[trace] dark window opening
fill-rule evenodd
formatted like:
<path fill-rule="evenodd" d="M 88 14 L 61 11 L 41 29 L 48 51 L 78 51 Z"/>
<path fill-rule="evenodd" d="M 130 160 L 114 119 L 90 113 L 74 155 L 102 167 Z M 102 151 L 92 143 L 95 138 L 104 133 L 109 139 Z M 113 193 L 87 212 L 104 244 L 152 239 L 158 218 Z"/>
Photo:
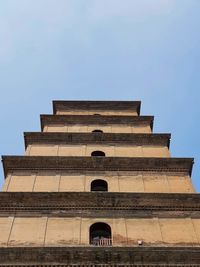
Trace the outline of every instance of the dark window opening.
<path fill-rule="evenodd" d="M 90 244 L 96 246 L 111 246 L 112 244 L 111 228 L 108 224 L 104 223 L 96 223 L 92 225 L 91 224 L 90 231 Z"/>
<path fill-rule="evenodd" d="M 96 129 L 96 130 L 91 131 L 93 132 L 96 133 L 94 132 L 103 133 L 103 131 L 101 130 Z"/>
<path fill-rule="evenodd" d="M 91 154 L 91 156 L 98 157 L 105 157 L 105 153 L 102 151 L 93 151 Z"/>
<path fill-rule="evenodd" d="M 100 114 L 96 113 L 92 115 L 98 116 L 102 115 Z"/>
<path fill-rule="evenodd" d="M 93 180 L 91 184 L 91 191 L 108 191 L 108 185 L 106 181 L 105 180 L 97 179 L 95 180 Z"/>

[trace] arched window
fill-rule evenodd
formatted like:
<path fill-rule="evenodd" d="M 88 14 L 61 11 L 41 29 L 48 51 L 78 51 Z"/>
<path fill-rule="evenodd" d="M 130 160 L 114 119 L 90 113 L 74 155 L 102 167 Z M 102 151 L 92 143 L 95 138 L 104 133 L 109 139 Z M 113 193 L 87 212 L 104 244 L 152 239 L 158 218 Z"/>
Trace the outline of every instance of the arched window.
<path fill-rule="evenodd" d="M 96 133 L 103 133 L 103 131 L 98 129 L 91 131 L 94 133 L 98 132 Z"/>
<path fill-rule="evenodd" d="M 92 115 L 98 116 L 102 115 L 100 114 L 96 113 Z"/>
<path fill-rule="evenodd" d="M 98 157 L 105 157 L 105 153 L 102 151 L 93 151 L 91 154 L 91 156 Z"/>
<path fill-rule="evenodd" d="M 106 181 L 105 180 L 97 179 L 95 181 L 94 179 L 91 183 L 91 191 L 108 191 L 108 185 Z"/>
<path fill-rule="evenodd" d="M 112 245 L 112 241 L 111 228 L 108 224 L 99 222 L 100 223 L 94 223 L 90 228 L 90 244 L 96 246 L 110 246 Z"/>

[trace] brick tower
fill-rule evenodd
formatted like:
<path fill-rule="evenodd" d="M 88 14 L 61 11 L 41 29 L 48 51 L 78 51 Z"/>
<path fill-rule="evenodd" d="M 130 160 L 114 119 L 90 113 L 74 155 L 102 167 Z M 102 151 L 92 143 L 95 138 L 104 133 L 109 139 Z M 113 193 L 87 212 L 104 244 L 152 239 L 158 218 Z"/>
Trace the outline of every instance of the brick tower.
<path fill-rule="evenodd" d="M 140 116 L 140 102 L 134 101 L 53 101 L 53 115 L 41 115 L 41 132 L 24 133 L 26 151 L 24 156 L 3 156 L 3 164 L 5 176 L 5 182 L 0 197 L 0 266 L 49 266 L 130 266 L 134 267 L 143 266 L 200 266 L 200 195 L 195 193 L 191 181 L 191 175 L 193 159 L 187 158 L 171 158 L 169 150 L 170 134 L 152 134 L 153 116 Z"/>

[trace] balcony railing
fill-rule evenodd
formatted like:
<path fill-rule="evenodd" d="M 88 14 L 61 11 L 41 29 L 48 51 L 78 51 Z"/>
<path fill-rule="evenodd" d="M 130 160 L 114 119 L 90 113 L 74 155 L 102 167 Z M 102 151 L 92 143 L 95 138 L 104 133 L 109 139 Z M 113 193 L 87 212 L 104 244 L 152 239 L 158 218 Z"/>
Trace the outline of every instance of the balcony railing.
<path fill-rule="evenodd" d="M 110 238 L 103 238 L 99 239 L 92 239 L 90 243 L 91 245 L 96 246 L 112 246 L 112 239 Z"/>

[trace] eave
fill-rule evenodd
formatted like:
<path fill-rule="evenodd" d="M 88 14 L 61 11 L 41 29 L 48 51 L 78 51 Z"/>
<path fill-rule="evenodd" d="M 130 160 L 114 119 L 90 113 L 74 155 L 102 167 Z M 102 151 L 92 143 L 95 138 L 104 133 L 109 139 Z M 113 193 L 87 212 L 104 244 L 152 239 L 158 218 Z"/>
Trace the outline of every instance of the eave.
<path fill-rule="evenodd" d="M 155 217 L 166 218 L 183 218 L 187 217 L 200 218 L 200 194 L 168 193 L 140 193 L 96 192 L 0 192 L 0 216 L 39 216 L 68 217 L 106 218 L 151 218 Z"/>
<path fill-rule="evenodd" d="M 193 163 L 193 158 L 162 158 L 124 157 L 74 157 L 52 156 L 2 156 L 5 178 L 7 173 L 18 170 L 26 170 L 35 171 L 42 170 L 67 171 L 70 173 L 78 172 L 82 172 L 115 171 L 143 171 L 166 172 L 179 172 L 191 174 Z"/>
<path fill-rule="evenodd" d="M 153 145 L 154 146 L 165 146 L 169 147 L 171 135 L 169 134 L 143 134 L 113 133 L 67 133 L 33 132 L 24 132 L 25 146 L 33 144 L 107 144 L 112 145 L 110 144 L 117 145 L 134 145 L 141 146 L 145 145 L 149 146 Z"/>
<path fill-rule="evenodd" d="M 154 118 L 153 116 L 106 116 L 102 115 L 98 116 L 90 115 L 51 115 L 41 114 L 40 117 L 41 123 L 41 127 L 42 131 L 44 127 L 46 125 L 57 125 L 61 124 L 74 125 L 119 125 L 138 126 L 140 126 L 147 125 L 151 127 L 152 130 L 153 126 L 153 122 Z"/>
<path fill-rule="evenodd" d="M 53 112 L 55 115 L 57 111 L 61 111 L 84 110 L 90 111 L 91 110 L 102 111 L 100 110 L 107 111 L 130 111 L 137 112 L 138 116 L 140 113 L 141 101 L 72 101 L 54 100 L 53 103 Z"/>
<path fill-rule="evenodd" d="M 183 247 L 158 247 L 154 246 L 148 247 L 143 246 L 139 247 L 94 247 L 90 246 L 80 247 L 14 247 L 0 248 L 0 266 L 53 266 L 57 267 L 60 266 L 67 267 L 71 266 L 78 267 L 86 267 L 90 266 L 93 267 L 97 266 L 112 267 L 120 266 L 141 267 L 165 267 L 163 266 L 172 267 L 182 267 L 186 266 L 195 267 L 199 266 L 200 262 L 200 247 L 188 246 Z"/>

